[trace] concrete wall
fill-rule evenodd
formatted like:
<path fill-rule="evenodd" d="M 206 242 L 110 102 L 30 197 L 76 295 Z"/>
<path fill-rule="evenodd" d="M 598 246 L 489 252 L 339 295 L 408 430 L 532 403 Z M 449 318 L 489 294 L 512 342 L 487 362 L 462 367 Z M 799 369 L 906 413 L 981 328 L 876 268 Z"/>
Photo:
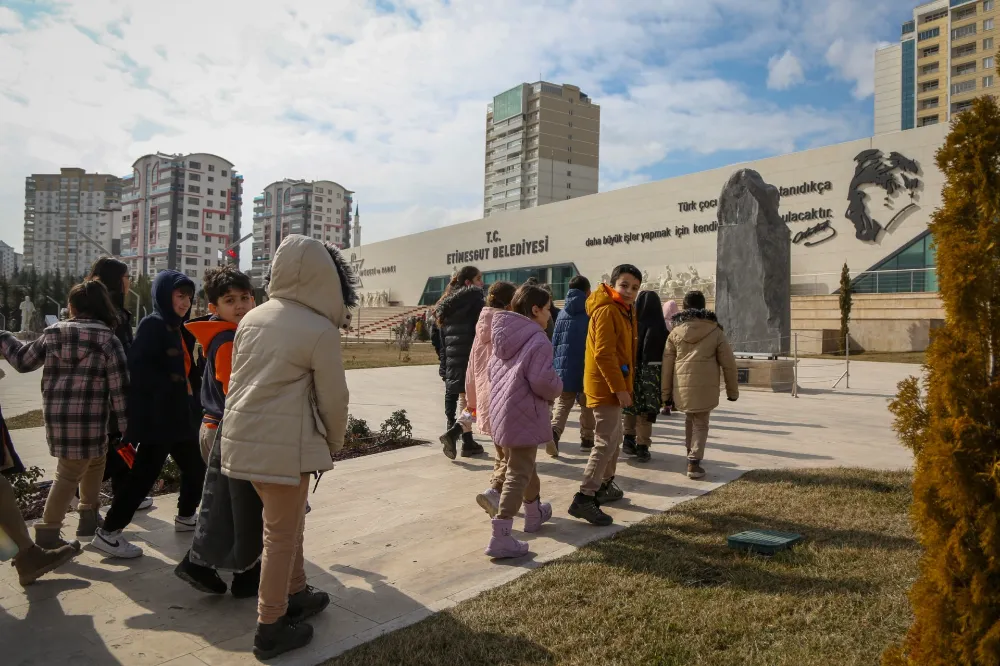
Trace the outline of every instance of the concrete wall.
<path fill-rule="evenodd" d="M 888 352 L 924 351 L 929 343 L 930 331 L 942 325 L 944 318 L 943 306 L 937 294 L 854 294 L 850 327 L 852 350 Z M 792 333 L 798 333 L 798 353 L 813 354 L 834 352 L 840 349 L 839 331 L 840 327 L 839 296 L 796 296 L 792 298 Z"/>
<path fill-rule="evenodd" d="M 875 51 L 875 76 L 874 129 L 876 135 L 901 130 L 901 115 L 902 93 L 901 79 L 902 75 L 902 58 L 901 47 L 898 43 Z"/>
<path fill-rule="evenodd" d="M 797 242 L 792 247 L 793 284 L 828 293 L 837 288 L 841 267 L 846 262 L 855 273 L 872 266 L 922 233 L 940 202 L 942 178 L 934 163 L 934 155 L 948 129 L 944 124 L 849 142 L 573 199 L 526 210 L 502 212 L 492 217 L 353 248 L 347 253 L 364 272 L 362 291 L 389 290 L 392 302 L 417 305 L 428 277 L 449 275 L 462 264 L 474 264 L 484 271 L 571 263 L 595 282 L 620 262 L 634 263 L 654 279 L 669 266 L 675 275 L 693 265 L 702 277 L 715 275 L 716 239 L 714 202 L 732 171 L 743 166 L 757 169 L 767 182 L 785 187 L 819 184 L 824 189 L 782 197 L 781 213 L 815 213 L 824 217 L 788 223 Z M 858 153 L 875 148 L 885 154 L 896 151 L 920 163 L 920 185 L 912 201 L 904 189 L 889 197 L 880 188 L 866 187 L 868 214 L 884 225 L 903 210 L 895 224 L 871 243 L 858 240 L 852 223 L 845 216 Z M 807 230 L 825 222 L 830 228 L 807 236 Z"/>

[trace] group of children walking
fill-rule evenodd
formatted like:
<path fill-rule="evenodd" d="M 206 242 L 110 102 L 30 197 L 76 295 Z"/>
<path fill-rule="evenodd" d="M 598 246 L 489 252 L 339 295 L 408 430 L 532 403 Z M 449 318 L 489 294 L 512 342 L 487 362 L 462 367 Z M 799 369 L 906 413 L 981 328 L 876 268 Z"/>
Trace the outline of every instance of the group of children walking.
<path fill-rule="evenodd" d="M 524 504 L 524 532 L 536 532 L 552 515 L 552 506 L 542 502 L 535 460 L 540 445 L 555 458 L 573 404 L 580 406 L 581 448 L 590 453 L 582 482 L 567 512 L 600 527 L 614 522 L 600 507 L 625 497 L 615 480 L 620 450 L 641 463 L 649 462 L 652 427 L 659 413 L 684 412 L 688 478 L 699 479 L 706 475 L 702 466 L 710 412 L 719 405 L 721 375 L 729 401 L 739 399 L 735 356 L 713 312 L 706 310 L 705 296 L 696 290 L 685 296 L 682 310 L 672 301 L 663 307 L 656 292 L 640 291 L 642 275 L 637 267 L 626 264 L 615 267 L 609 283 L 592 287 L 583 275 L 571 279 L 564 307 L 551 326 L 553 306 L 550 291 L 535 283 L 494 282 L 484 295 L 482 273 L 471 265 L 457 272 L 437 305 L 432 333 L 446 387 L 445 411 L 449 429 L 440 437 L 446 457 L 455 458 L 460 437 L 462 457 L 483 452 L 471 435 L 472 424 L 495 442 L 495 464 L 488 488 L 477 495 L 477 502 L 492 518 L 493 534 L 484 553 L 497 559 L 527 554 L 529 544 L 512 537 L 513 519 Z"/>
<path fill-rule="evenodd" d="M 340 331 L 348 326 L 356 298 L 354 277 L 336 247 L 297 234 L 283 239 L 264 282 L 270 300 L 256 308 L 251 280 L 231 265 L 207 272 L 204 285 L 211 315 L 188 321 L 196 286 L 186 275 L 169 270 L 158 273 L 151 287 L 155 311 L 140 322 L 133 341 L 123 297 L 129 290 L 128 266 L 112 258 L 100 259 L 90 278 L 69 292 L 69 318 L 45 329 L 39 338 L 26 343 L 0 332 L 0 352 L 18 372 L 42 369 L 43 416 L 50 453 L 57 458 L 56 475 L 32 541 L 20 515 L 8 480 L 0 475 L 0 527 L 15 543 L 14 563 L 24 585 L 72 559 L 82 550 L 79 541 L 63 541 L 60 529 L 79 488 L 77 537 L 90 537 L 92 547 L 112 557 L 136 558 L 143 550 L 123 537 L 123 530 L 147 498 L 169 454 L 182 471 L 175 530 L 195 532 L 191 547 L 174 572 L 201 592 L 258 598 L 258 620 L 253 653 L 263 660 L 310 643 L 313 628 L 303 621 L 327 608 L 330 595 L 307 585 L 302 548 L 309 482 L 332 468 L 332 455 L 343 447 L 349 398 L 341 354 Z M 24 471 L 4 430 L 0 471 Z M 101 484 L 110 468 L 114 494 L 106 516 L 99 513 Z M 219 571 L 233 572 L 231 589 L 222 579 Z M 125 464 L 109 468 L 106 461 L 120 459 Z"/>

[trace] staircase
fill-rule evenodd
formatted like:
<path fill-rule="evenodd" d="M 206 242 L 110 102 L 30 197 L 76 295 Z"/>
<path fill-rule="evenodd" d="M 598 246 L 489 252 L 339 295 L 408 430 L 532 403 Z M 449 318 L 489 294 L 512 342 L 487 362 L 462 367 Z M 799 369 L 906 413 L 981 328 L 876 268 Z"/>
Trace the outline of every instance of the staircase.
<path fill-rule="evenodd" d="M 388 306 L 386 307 L 369 307 L 356 309 L 353 313 L 350 335 L 355 336 L 361 335 L 367 338 L 391 338 L 391 329 L 395 326 L 412 316 L 421 315 L 427 310 L 427 306 Z"/>

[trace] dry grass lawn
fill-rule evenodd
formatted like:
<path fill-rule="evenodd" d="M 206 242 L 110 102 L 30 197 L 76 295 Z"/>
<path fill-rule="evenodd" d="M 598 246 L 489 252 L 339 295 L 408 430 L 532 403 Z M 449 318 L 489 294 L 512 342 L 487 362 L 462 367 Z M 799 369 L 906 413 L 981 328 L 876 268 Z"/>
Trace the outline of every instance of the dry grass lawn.
<path fill-rule="evenodd" d="M 870 362 L 881 362 L 915 364 L 923 364 L 925 361 L 925 352 L 853 352 L 852 350 L 850 360 Z M 841 354 L 824 354 L 822 355 L 800 355 L 800 358 L 819 358 L 843 361 L 845 357 Z"/>
<path fill-rule="evenodd" d="M 4 418 L 9 430 L 13 430 L 27 428 L 42 427 L 44 424 L 42 415 L 42 411 L 40 409 L 27 412 L 10 417 Z"/>
<path fill-rule="evenodd" d="M 384 636 L 327 662 L 327 666 L 576 664 L 584 666 L 659 664 L 688 664 L 785 666 L 877 664 L 884 648 L 902 637 L 911 619 L 906 593 L 915 576 L 920 551 L 908 522 L 911 474 L 904 472 L 829 469 L 796 471 L 755 471 L 709 495 L 688 502 L 504 585 L 412 626 Z M 743 554 L 727 549 L 726 536 L 756 526 L 802 533 L 808 539 L 793 550 L 770 558 Z"/>
<path fill-rule="evenodd" d="M 409 350 L 401 353 L 398 347 L 386 345 L 383 341 L 358 343 L 345 341 L 342 345 L 344 364 L 346 370 L 369 368 L 391 367 L 415 365 L 429 365 L 438 363 L 438 358 L 435 351 L 430 343 L 413 343 Z"/>

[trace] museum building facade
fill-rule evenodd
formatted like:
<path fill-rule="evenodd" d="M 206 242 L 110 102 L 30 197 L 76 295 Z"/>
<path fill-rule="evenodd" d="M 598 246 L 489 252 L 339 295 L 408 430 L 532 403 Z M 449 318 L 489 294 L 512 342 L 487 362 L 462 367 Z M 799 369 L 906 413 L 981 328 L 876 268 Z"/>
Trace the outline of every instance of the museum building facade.
<path fill-rule="evenodd" d="M 933 159 L 949 128 L 942 124 L 808 150 L 601 193 L 351 248 L 347 253 L 361 281 L 360 293 L 388 293 L 389 302 L 404 305 L 434 304 L 453 273 L 464 264 L 477 265 L 487 281 L 508 280 L 519 283 L 533 276 L 552 285 L 555 299 L 563 299 L 568 281 L 581 273 L 594 283 L 606 277 L 617 263 L 633 263 L 645 273 L 645 287 L 657 290 L 666 299 L 696 288 L 714 295 L 718 197 L 729 176 L 739 168 L 753 168 L 781 192 L 779 212 L 791 231 L 792 295 L 833 294 L 839 287 L 840 273 L 845 262 L 855 277 L 855 291 L 871 293 L 937 292 L 934 256 L 927 228 L 932 214 L 940 206 L 943 178 Z"/>

